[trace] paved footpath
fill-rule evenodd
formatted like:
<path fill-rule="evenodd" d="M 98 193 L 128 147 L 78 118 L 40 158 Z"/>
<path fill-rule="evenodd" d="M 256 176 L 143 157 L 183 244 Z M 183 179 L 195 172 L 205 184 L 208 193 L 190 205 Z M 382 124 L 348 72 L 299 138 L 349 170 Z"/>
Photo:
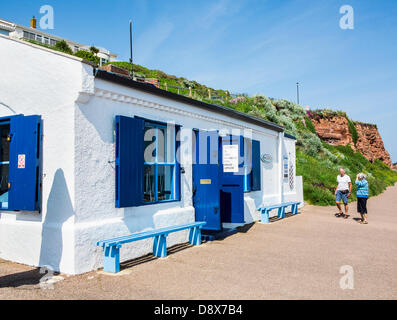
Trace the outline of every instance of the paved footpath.
<path fill-rule="evenodd" d="M 130 262 L 118 276 L 111 276 L 98 272 L 68 277 L 54 284 L 53 289 L 42 289 L 38 283 L 42 276 L 37 269 L 0 260 L 0 299 L 397 299 L 397 186 L 389 188 L 384 194 L 369 200 L 369 225 L 361 225 L 352 218 L 357 218 L 355 204 L 351 205 L 351 216 L 348 221 L 335 217 L 336 208 L 306 206 L 301 215 L 289 218 L 270 225 L 255 224 L 228 238 L 192 248 L 179 247 L 174 249 L 167 259 L 161 260 L 146 258 Z M 342 266 L 352 266 L 354 273 L 354 290 L 341 290 L 340 283 Z"/>

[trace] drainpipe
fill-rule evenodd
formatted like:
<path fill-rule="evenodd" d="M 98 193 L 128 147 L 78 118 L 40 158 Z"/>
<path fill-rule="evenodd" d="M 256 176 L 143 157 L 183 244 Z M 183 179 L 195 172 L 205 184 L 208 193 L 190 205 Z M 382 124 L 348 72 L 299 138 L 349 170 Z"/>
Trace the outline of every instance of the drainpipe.
<path fill-rule="evenodd" d="M 279 200 L 280 204 L 281 203 L 284 201 L 283 182 L 283 161 L 284 163 L 283 154 L 283 148 L 284 132 L 280 132 L 278 135 L 278 154 L 279 164 L 278 168 L 279 168 L 278 172 L 279 178 L 279 186 L 278 190 L 279 196 L 278 194 Z"/>

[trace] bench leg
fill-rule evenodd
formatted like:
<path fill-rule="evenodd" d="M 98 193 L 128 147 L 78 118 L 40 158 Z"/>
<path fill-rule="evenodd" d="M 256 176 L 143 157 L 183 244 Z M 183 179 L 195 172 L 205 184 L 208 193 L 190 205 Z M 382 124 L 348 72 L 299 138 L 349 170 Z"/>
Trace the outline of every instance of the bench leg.
<path fill-rule="evenodd" d="M 285 207 L 280 207 L 278 210 L 278 216 L 280 219 L 284 219 L 285 217 Z"/>
<path fill-rule="evenodd" d="M 262 211 L 261 218 L 261 222 L 264 224 L 269 224 L 269 211 L 266 209 Z"/>
<path fill-rule="evenodd" d="M 189 240 L 190 244 L 197 246 L 201 245 L 201 228 L 197 227 L 193 227 L 195 228 L 191 228 L 189 232 Z"/>
<path fill-rule="evenodd" d="M 295 209 L 294 213 L 296 214 L 300 213 L 298 211 L 298 204 L 295 204 Z"/>
<path fill-rule="evenodd" d="M 163 258 L 167 257 L 167 250 L 166 239 L 166 235 L 159 235 L 161 236 L 156 236 L 154 239 L 153 250 L 153 254 L 154 256 L 159 258 Z"/>
<path fill-rule="evenodd" d="M 105 247 L 104 250 L 104 272 L 109 273 L 116 273 L 120 272 L 120 251 L 119 247 L 115 246 L 110 246 L 112 247 Z"/>

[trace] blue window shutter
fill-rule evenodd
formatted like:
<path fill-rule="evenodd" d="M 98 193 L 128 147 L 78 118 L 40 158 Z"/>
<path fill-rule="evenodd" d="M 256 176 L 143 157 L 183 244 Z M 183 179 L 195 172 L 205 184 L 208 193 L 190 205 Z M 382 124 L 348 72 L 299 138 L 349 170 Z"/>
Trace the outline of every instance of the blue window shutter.
<path fill-rule="evenodd" d="M 116 207 L 121 208 L 132 207 L 141 205 L 143 200 L 144 184 L 143 186 L 144 164 L 144 120 L 140 119 L 121 116 L 116 116 Z"/>
<path fill-rule="evenodd" d="M 260 150 L 260 142 L 255 140 L 252 140 L 252 191 L 257 191 L 261 190 L 261 169 Z"/>
<path fill-rule="evenodd" d="M 10 154 L 9 177 L 10 188 L 9 195 L 9 210 L 20 211 L 40 211 L 41 193 L 41 170 L 42 136 L 41 132 L 42 128 L 41 116 L 27 116 L 19 115 L 10 118 Z"/>

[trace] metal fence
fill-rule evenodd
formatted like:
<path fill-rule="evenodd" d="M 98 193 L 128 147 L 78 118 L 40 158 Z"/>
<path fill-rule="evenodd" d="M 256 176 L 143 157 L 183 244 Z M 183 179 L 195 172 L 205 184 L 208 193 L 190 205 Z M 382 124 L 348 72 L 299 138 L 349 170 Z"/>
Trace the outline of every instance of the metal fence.
<path fill-rule="evenodd" d="M 191 87 L 182 87 L 171 85 L 166 84 L 168 83 L 159 83 L 159 87 L 164 90 L 169 91 L 192 98 L 198 98 L 196 97 L 205 98 L 211 100 L 226 100 L 235 98 L 241 96 L 246 96 L 246 94 L 230 93 L 226 92 L 226 94 L 225 95 L 221 95 L 215 90 L 207 89 L 209 90 L 201 90 L 195 89 Z"/>

